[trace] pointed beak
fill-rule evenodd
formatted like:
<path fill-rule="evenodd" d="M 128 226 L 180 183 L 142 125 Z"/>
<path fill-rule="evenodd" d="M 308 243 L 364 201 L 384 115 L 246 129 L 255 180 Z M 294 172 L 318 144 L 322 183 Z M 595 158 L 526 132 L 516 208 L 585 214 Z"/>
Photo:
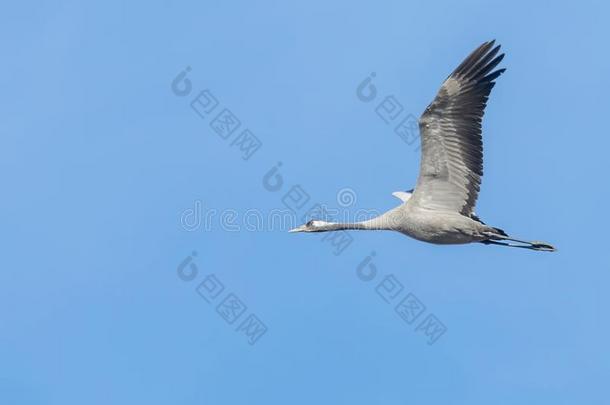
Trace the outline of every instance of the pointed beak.
<path fill-rule="evenodd" d="M 305 225 L 302 225 L 295 228 L 289 230 L 288 232 L 291 233 L 304 232 L 305 230 Z"/>

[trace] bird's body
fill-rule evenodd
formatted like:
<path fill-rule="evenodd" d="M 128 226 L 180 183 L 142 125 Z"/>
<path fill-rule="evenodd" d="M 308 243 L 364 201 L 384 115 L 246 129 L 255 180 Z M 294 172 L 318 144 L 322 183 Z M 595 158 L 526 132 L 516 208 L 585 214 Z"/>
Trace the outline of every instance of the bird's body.
<path fill-rule="evenodd" d="M 420 117 L 419 124 L 422 152 L 419 177 L 415 189 L 408 192 L 397 192 L 393 194 L 402 201 L 401 205 L 373 219 L 355 223 L 336 223 L 321 221 L 312 221 L 291 231 L 296 232 L 317 232 L 343 230 L 394 230 L 421 241 L 438 244 L 463 244 L 477 242 L 538 250 L 555 251 L 551 245 L 540 242 L 528 242 L 512 238 L 499 228 L 488 226 L 479 219 L 474 212 L 483 173 L 483 155 L 481 123 L 487 101 L 496 80 L 506 69 L 493 70 L 503 60 L 504 54 L 498 55 L 500 46 L 494 47 L 494 40 L 481 45 L 464 60 L 443 83 L 436 97 Z"/>
<path fill-rule="evenodd" d="M 314 231 L 361 230 L 392 230 L 421 241 L 438 244 L 462 244 L 482 241 L 488 239 L 490 233 L 502 234 L 501 230 L 487 226 L 481 222 L 454 212 L 444 211 L 435 211 L 411 205 L 407 202 L 379 216 L 367 221 L 352 223 L 336 223 L 316 220 L 308 222 L 305 226 Z"/>
<path fill-rule="evenodd" d="M 423 208 L 415 207 L 410 207 L 407 203 L 398 208 L 405 213 L 398 214 L 410 219 L 398 225 L 396 230 L 406 235 L 418 240 L 438 244 L 462 244 L 476 242 L 484 240 L 488 238 L 485 233 L 495 232 L 496 230 L 472 219 L 457 213 L 452 212 L 434 211 Z"/>

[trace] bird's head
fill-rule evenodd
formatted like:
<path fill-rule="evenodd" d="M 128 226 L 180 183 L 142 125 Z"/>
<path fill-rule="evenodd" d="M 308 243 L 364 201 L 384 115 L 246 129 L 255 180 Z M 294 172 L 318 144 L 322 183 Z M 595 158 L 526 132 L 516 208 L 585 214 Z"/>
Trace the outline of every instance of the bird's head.
<path fill-rule="evenodd" d="M 332 224 L 326 221 L 316 220 L 311 220 L 306 223 L 302 225 L 295 228 L 289 230 L 288 232 L 294 233 L 297 232 L 320 232 L 328 230 L 328 226 Z"/>

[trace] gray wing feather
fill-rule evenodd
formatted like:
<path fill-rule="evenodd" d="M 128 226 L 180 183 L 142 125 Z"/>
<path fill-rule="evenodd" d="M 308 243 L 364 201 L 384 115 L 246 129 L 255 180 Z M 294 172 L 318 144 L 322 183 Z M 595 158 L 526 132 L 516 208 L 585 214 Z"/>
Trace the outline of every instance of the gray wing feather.
<path fill-rule="evenodd" d="M 501 46 L 494 47 L 494 40 L 483 44 L 470 54 L 443 83 L 436 97 L 421 116 L 419 122 L 422 152 L 419 177 L 410 203 L 429 209 L 458 212 L 469 217 L 472 213 L 478 196 L 483 170 L 483 148 L 481 134 L 481 123 L 487 101 L 495 80 L 505 69 L 492 70 L 503 60 L 504 54 L 497 55 Z"/>

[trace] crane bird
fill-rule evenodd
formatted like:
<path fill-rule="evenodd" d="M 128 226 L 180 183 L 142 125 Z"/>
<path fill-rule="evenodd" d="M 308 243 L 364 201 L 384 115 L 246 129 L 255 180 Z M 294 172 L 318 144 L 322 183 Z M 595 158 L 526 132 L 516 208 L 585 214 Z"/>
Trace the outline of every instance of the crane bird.
<path fill-rule="evenodd" d="M 419 120 L 421 148 L 421 159 L 419 176 L 414 190 L 392 193 L 403 202 L 399 206 L 371 219 L 362 222 L 342 223 L 312 220 L 288 232 L 319 232 L 345 230 L 390 230 L 399 232 L 421 241 L 437 244 L 466 244 L 475 242 L 521 248 L 539 251 L 555 251 L 554 247 L 548 243 L 515 239 L 499 228 L 489 226 L 479 219 L 474 210 L 483 173 L 483 155 L 481 123 L 488 98 L 497 78 L 503 73 L 505 69 L 494 70 L 504 57 L 503 53 L 498 55 L 501 45 L 494 46 L 495 40 L 482 44 L 469 55 L 449 76 L 443 83 L 434 100 L 427 107 Z"/>

